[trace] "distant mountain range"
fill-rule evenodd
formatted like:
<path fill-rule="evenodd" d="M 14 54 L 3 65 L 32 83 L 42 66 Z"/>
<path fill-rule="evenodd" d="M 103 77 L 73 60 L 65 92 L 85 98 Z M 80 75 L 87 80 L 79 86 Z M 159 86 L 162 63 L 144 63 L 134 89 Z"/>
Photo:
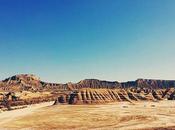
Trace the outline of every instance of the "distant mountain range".
<path fill-rule="evenodd" d="M 3 91 L 24 91 L 22 90 L 31 91 L 35 91 L 54 90 L 58 91 L 61 90 L 61 91 L 68 90 L 74 90 L 84 88 L 108 88 L 112 89 L 117 88 L 142 88 L 155 89 L 170 88 L 174 88 L 175 86 L 175 80 L 163 80 L 145 79 L 138 79 L 134 81 L 123 82 L 119 82 L 115 81 L 114 82 L 108 81 L 104 81 L 96 79 L 86 79 L 81 81 L 77 83 L 68 83 L 64 84 L 58 83 L 49 83 L 39 80 L 41 79 L 36 76 L 31 74 L 19 74 L 21 75 L 16 75 L 8 78 L 4 80 L 0 81 L 0 90 Z"/>

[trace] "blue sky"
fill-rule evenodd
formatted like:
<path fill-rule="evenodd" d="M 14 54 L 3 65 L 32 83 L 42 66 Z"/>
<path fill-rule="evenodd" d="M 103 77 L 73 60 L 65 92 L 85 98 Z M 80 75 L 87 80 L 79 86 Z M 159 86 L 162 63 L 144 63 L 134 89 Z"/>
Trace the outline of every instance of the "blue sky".
<path fill-rule="evenodd" d="M 69 81 L 76 82 L 83 79 L 92 78 L 121 81 L 134 80 L 138 78 L 171 79 L 175 79 L 175 58 L 175 0 L 51 0 L 0 0 L 0 80 L 15 74 L 26 73 L 31 73 L 41 77 L 42 80 L 53 82 L 67 82 Z"/>

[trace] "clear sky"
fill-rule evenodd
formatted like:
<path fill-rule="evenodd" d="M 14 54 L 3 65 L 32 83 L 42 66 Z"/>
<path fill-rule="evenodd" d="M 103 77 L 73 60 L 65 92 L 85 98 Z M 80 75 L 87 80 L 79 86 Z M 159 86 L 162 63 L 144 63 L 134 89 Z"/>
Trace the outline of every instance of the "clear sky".
<path fill-rule="evenodd" d="M 16 74 L 27 73 L 31 73 L 41 77 L 42 80 L 53 82 L 67 82 L 69 81 L 76 82 L 83 79 L 92 78 L 121 81 L 134 80 L 138 78 L 171 79 L 175 79 L 175 0 L 0 0 L 0 80 Z"/>

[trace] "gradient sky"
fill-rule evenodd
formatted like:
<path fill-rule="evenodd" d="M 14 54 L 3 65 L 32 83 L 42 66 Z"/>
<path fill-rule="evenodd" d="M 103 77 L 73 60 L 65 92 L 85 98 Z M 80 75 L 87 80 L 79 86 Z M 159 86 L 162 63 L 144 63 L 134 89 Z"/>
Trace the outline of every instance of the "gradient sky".
<path fill-rule="evenodd" d="M 0 80 L 16 74 L 27 73 L 31 73 L 41 77 L 42 80 L 53 82 L 67 82 L 69 81 L 76 82 L 83 79 L 92 78 L 121 81 L 134 80 L 138 78 L 171 79 L 175 79 L 175 0 L 0 0 Z"/>

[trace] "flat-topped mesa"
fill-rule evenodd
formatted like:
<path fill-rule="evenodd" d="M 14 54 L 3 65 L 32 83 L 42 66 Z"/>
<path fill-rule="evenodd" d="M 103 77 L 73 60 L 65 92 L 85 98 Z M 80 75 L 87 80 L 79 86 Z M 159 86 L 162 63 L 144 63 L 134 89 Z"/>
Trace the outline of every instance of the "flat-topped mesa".
<path fill-rule="evenodd" d="M 87 79 L 83 80 L 77 83 L 73 84 L 69 84 L 69 86 L 73 89 L 89 88 L 98 88 L 96 89 L 101 88 L 109 88 L 110 89 L 117 88 L 121 87 L 121 84 L 120 83 L 116 81 L 112 82 L 108 81 L 104 81 L 95 79 Z"/>
<path fill-rule="evenodd" d="M 139 79 L 135 81 L 130 81 L 121 83 L 121 84 L 123 88 L 132 87 L 146 88 L 153 89 L 158 89 L 167 88 L 171 88 L 175 87 L 175 80 L 162 80 L 146 79 Z"/>

